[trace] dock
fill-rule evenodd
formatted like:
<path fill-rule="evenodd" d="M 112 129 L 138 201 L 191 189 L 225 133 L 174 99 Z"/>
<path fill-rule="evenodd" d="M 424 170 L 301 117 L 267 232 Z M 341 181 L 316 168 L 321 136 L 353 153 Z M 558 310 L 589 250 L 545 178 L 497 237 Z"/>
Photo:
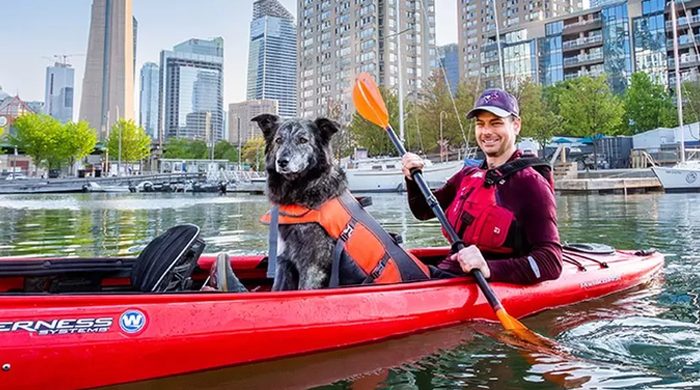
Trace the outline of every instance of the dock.
<path fill-rule="evenodd" d="M 663 187 L 659 181 L 650 169 L 611 169 L 605 170 L 569 172 L 565 175 L 555 175 L 555 190 L 560 194 L 623 194 L 634 193 L 663 192 Z"/>

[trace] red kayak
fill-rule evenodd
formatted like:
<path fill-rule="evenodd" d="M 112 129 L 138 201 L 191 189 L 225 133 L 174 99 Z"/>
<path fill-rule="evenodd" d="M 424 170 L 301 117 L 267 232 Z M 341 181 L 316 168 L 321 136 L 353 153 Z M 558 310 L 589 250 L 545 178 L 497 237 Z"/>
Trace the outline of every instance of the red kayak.
<path fill-rule="evenodd" d="M 199 292 L 217 257 L 213 255 L 200 255 L 203 246 L 192 239 L 160 275 L 151 267 L 142 265 L 144 258 L 155 255 L 148 246 L 138 258 L 66 259 L 0 259 L 0 367 L 0 388 L 87 388 L 143 380 L 346 347 L 472 320 L 496 321 L 494 313 L 470 277 L 388 285 L 358 286 L 310 291 L 269 292 L 270 282 L 265 276 L 266 258 L 262 256 L 231 257 L 232 268 L 252 293 Z M 614 251 L 610 253 L 588 253 L 566 250 L 564 271 L 559 279 L 527 287 L 493 282 L 492 287 L 512 316 L 523 317 L 548 309 L 608 295 L 647 282 L 663 265 L 663 255 L 654 252 Z M 447 255 L 449 248 L 426 248 L 412 250 L 424 263 L 433 264 Z M 156 280 L 156 286 L 145 284 L 144 280 Z M 157 258 L 171 256 L 160 253 Z"/>

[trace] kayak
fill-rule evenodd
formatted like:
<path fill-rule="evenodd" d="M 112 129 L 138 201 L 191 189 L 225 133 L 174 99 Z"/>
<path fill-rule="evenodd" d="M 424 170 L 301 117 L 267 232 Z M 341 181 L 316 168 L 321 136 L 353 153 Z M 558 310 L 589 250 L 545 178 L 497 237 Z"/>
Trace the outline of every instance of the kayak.
<path fill-rule="evenodd" d="M 200 291 L 217 257 L 214 253 L 195 256 L 190 285 L 185 290 L 170 292 L 143 292 L 133 290 L 133 273 L 139 258 L 0 258 L 0 363 L 0 388 L 84 388 L 138 381 L 342 348 L 474 320 L 497 321 L 492 310 L 471 277 L 382 285 L 366 285 L 307 291 L 270 292 L 265 256 L 230 256 L 230 262 L 236 274 L 251 292 L 233 293 Z M 563 273 L 559 279 L 529 286 L 495 283 L 490 284 L 511 315 L 520 318 L 545 310 L 596 298 L 622 291 L 649 281 L 663 267 L 664 255 L 651 251 L 584 251 L 565 249 Z M 450 248 L 418 248 L 409 250 L 425 263 L 434 264 L 448 254 Z"/>

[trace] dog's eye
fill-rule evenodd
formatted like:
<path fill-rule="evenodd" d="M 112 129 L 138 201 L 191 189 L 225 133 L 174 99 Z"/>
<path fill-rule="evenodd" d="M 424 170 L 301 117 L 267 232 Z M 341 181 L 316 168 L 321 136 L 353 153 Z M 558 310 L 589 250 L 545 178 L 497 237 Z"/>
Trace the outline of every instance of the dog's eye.
<path fill-rule="evenodd" d="M 277 137 L 275 140 L 275 143 L 278 144 L 282 144 L 283 142 L 283 141 L 281 137 Z"/>
<path fill-rule="evenodd" d="M 304 138 L 305 137 L 300 137 L 298 142 L 301 144 L 304 144 L 308 142 L 308 139 Z"/>

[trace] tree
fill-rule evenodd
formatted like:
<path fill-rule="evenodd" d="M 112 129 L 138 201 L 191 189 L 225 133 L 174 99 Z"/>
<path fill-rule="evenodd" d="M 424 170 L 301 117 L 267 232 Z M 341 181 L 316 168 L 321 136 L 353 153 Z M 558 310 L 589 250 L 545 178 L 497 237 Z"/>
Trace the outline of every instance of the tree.
<path fill-rule="evenodd" d="M 214 159 L 225 159 L 232 162 L 238 160 L 238 152 L 237 148 L 230 143 L 224 140 L 220 140 L 222 141 L 217 142 L 214 148 Z"/>
<path fill-rule="evenodd" d="M 654 82 L 646 72 L 634 72 L 631 77 L 630 85 L 627 89 L 624 96 L 625 113 L 625 118 L 629 128 L 629 134 L 635 134 L 660 127 L 676 127 L 677 121 L 671 97 L 663 86 Z"/>
<path fill-rule="evenodd" d="M 66 161 L 68 157 L 62 144 L 65 140 L 64 127 L 56 119 L 44 114 L 35 114 L 32 113 L 19 116 L 14 123 L 16 131 L 15 135 L 10 135 L 9 142 L 19 149 L 23 150 L 25 154 L 31 156 L 36 166 L 44 166 L 49 169 L 60 168 L 60 161 Z"/>
<path fill-rule="evenodd" d="M 126 162 L 133 162 L 141 160 L 149 156 L 151 148 L 151 139 L 146 133 L 144 129 L 136 125 L 133 120 L 120 119 L 111 127 L 108 143 L 108 150 L 112 160 L 115 161 L 119 159 Z M 120 138 L 121 140 L 121 149 L 120 146 Z"/>
<path fill-rule="evenodd" d="M 242 156 L 243 160 L 250 164 L 252 166 L 254 166 L 257 171 L 261 171 L 264 167 L 265 163 L 265 155 L 264 157 L 265 149 L 265 142 L 263 137 L 255 137 L 250 139 L 245 143 L 243 147 Z"/>
<path fill-rule="evenodd" d="M 550 107 L 544 97 L 542 86 L 528 80 L 521 83 L 516 93 L 519 103 L 522 122 L 521 136 L 534 138 L 543 150 L 545 146 L 551 139 L 555 133 L 560 131 L 562 120 Z"/>
<path fill-rule="evenodd" d="M 593 138 L 594 166 L 597 167 L 597 151 L 595 139 L 597 134 L 618 135 L 622 127 L 622 120 L 624 113 L 624 107 L 622 101 L 612 93 L 604 75 L 594 78 L 586 76 L 574 79 L 564 83 L 564 89 L 558 97 L 560 114 L 563 119 L 563 127 L 570 134 Z"/>
<path fill-rule="evenodd" d="M 342 157 L 351 155 L 353 143 L 352 135 L 347 125 L 343 124 L 343 110 L 341 101 L 330 98 L 328 98 L 325 116 L 339 124 L 339 130 L 332 138 L 332 152 L 339 161 Z"/>
<path fill-rule="evenodd" d="M 93 151 L 97 142 L 97 132 L 89 126 L 88 122 L 84 121 L 80 121 L 76 123 L 70 121 L 64 125 L 65 128 L 67 153 L 69 156 L 69 162 L 72 167 L 74 162 L 83 158 Z"/>
<path fill-rule="evenodd" d="M 684 123 L 692 123 L 700 121 L 700 82 L 696 81 L 689 81 L 682 84 L 683 110 L 683 117 Z"/>

